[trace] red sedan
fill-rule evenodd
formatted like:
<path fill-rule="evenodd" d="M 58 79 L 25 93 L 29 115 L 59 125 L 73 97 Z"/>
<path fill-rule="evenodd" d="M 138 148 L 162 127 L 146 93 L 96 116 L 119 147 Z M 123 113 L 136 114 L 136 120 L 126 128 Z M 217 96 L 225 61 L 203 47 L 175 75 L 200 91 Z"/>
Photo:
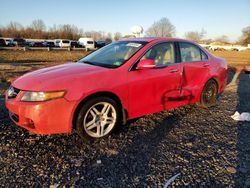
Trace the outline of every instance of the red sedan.
<path fill-rule="evenodd" d="M 170 38 L 137 38 L 133 39 L 126 39 L 112 43 L 94 52 L 75 63 L 65 64 L 32 72 L 24 75 L 14 81 L 6 93 L 6 106 L 9 110 L 10 118 L 18 125 L 34 133 L 41 134 L 70 133 L 74 127 L 83 138 L 100 138 L 109 134 L 119 125 L 125 124 L 126 120 L 157 112 L 195 103 L 199 103 L 202 107 L 208 107 L 212 106 L 216 103 L 217 97 L 225 88 L 227 79 L 227 65 L 225 60 L 214 56 L 198 45 L 192 42 L 186 40 Z"/>

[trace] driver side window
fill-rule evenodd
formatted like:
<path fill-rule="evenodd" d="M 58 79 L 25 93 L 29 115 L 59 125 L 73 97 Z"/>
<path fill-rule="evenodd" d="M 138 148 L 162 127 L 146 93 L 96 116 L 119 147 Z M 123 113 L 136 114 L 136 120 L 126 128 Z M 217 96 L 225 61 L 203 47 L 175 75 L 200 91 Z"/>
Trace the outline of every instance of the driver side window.
<path fill-rule="evenodd" d="M 174 45 L 175 44 L 167 42 L 169 43 L 164 43 L 158 44 L 154 46 L 146 52 L 146 54 L 140 59 L 147 59 L 154 60 L 155 62 L 156 67 L 160 67 L 165 66 L 169 64 L 175 63 L 175 56 L 174 49 Z"/>

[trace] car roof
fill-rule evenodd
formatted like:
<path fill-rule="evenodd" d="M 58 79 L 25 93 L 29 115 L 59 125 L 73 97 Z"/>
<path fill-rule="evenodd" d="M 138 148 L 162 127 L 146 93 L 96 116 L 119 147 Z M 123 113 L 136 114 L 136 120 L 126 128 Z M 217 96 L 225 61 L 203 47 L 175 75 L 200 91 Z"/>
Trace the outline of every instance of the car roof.
<path fill-rule="evenodd" d="M 135 41 L 141 42 L 145 42 L 160 41 L 178 41 L 187 42 L 191 42 L 191 43 L 193 42 L 188 40 L 177 38 L 169 38 L 171 37 L 167 38 L 153 37 L 144 37 L 142 38 L 126 38 L 119 40 L 122 41 L 133 41 L 137 42 Z"/>

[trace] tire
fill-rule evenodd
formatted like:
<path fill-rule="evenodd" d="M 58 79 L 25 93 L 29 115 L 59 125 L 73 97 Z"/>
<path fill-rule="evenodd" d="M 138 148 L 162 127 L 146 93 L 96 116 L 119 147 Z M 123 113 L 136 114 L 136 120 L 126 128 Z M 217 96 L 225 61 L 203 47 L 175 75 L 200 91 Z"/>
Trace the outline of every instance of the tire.
<path fill-rule="evenodd" d="M 99 139 L 107 136 L 111 134 L 118 125 L 122 123 L 122 114 L 119 106 L 113 99 L 106 97 L 97 97 L 91 99 L 84 103 L 84 104 L 79 113 L 77 117 L 76 125 L 76 129 L 77 133 L 81 136 L 81 138 L 88 141 L 92 139 Z"/>
<path fill-rule="evenodd" d="M 208 108 L 216 105 L 217 100 L 218 88 L 217 83 L 213 80 L 209 80 L 205 85 L 201 94 L 200 102 L 200 106 L 204 108 Z"/>

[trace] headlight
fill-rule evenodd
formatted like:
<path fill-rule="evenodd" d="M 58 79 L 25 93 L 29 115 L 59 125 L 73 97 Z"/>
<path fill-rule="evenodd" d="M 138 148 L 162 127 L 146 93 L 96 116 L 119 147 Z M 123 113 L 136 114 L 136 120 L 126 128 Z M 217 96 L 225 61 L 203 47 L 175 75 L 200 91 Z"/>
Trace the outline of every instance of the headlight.
<path fill-rule="evenodd" d="M 22 101 L 28 101 L 33 102 L 46 101 L 58 98 L 60 98 L 64 97 L 64 96 L 66 92 L 64 91 L 48 92 L 34 92 L 26 91 L 21 100 Z"/>

